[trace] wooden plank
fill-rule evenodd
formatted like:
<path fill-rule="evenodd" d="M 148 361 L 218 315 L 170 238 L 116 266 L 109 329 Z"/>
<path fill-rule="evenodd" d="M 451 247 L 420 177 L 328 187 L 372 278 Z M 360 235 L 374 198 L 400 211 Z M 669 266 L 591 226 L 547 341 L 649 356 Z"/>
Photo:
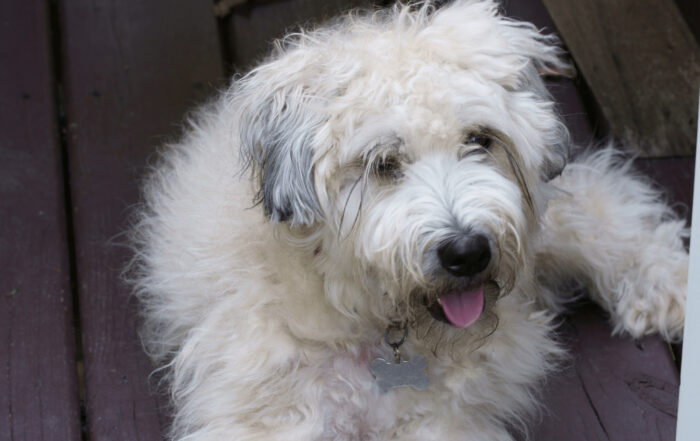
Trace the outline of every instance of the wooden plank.
<path fill-rule="evenodd" d="M 700 50 L 696 41 L 672 0 L 591 0 L 585 1 L 543 0 L 574 57 L 610 125 L 613 135 L 648 156 L 660 156 L 692 154 L 695 146 L 698 92 L 700 75 Z"/>
<path fill-rule="evenodd" d="M 118 235 L 124 231 L 130 207 L 138 200 L 138 179 L 155 147 L 174 132 L 185 111 L 211 92 L 211 87 L 220 85 L 222 69 L 216 25 L 211 2 L 192 0 L 178 2 L 176 6 L 168 0 L 112 3 L 72 0 L 61 2 L 60 7 L 65 56 L 66 104 L 68 135 L 79 296 L 82 321 L 85 370 L 88 436 L 91 441 L 110 440 L 159 440 L 168 420 L 163 407 L 166 401 L 152 393 L 156 385 L 147 381 L 153 368 L 144 354 L 137 336 L 135 302 L 119 277 L 130 252 L 116 244 L 125 240 Z"/>
<path fill-rule="evenodd" d="M 562 337 L 571 349 L 572 358 L 564 370 L 547 384 L 545 390 L 545 402 L 547 406 L 540 424 L 533 431 L 533 439 L 545 441 L 583 441 L 598 440 L 673 441 L 675 437 L 679 376 L 667 345 L 657 337 L 649 337 L 633 342 L 626 338 L 611 338 L 609 326 L 602 311 L 593 305 L 587 305 L 577 309 L 576 314 L 563 326 Z"/>
<path fill-rule="evenodd" d="M 4 2 L 0 8 L 0 142 L 0 279 L 0 371 L 0 440 L 80 440 L 80 419 L 73 325 L 69 259 L 64 203 L 61 152 L 58 136 L 51 51 L 48 2 Z"/>

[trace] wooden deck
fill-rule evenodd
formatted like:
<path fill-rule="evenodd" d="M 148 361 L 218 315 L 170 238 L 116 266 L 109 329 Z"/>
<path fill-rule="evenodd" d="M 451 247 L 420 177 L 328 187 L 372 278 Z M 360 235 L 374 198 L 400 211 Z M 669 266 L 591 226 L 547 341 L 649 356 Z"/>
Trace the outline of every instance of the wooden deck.
<path fill-rule="evenodd" d="M 167 397 L 157 394 L 151 365 L 137 341 L 135 303 L 119 276 L 128 256 L 122 235 L 131 206 L 138 201 L 138 181 L 157 145 L 177 135 L 184 113 L 223 85 L 232 66 L 245 66 L 260 55 L 262 44 L 294 21 L 318 15 L 318 2 L 301 0 L 259 1 L 236 7 L 231 15 L 217 23 L 210 3 L 203 1 L 96 2 L 85 0 L 49 0 L 41 2 L 5 2 L 0 9 L 0 281 L 0 441 L 39 440 L 141 441 L 160 440 L 168 423 Z M 669 347 L 655 336 L 638 341 L 612 337 L 601 310 L 585 304 L 567 319 L 561 331 L 573 355 L 560 375 L 547 383 L 544 395 L 547 410 L 533 426 L 533 440 L 674 440 L 679 373 Z M 560 81 L 552 86 L 577 142 L 591 142 L 598 119 L 582 77 L 575 81 Z M 669 191 L 669 195 L 689 217 L 694 163 L 690 157 L 640 160 L 640 166 Z M 510 0 L 504 3 L 508 14 L 554 28 L 540 0 Z M 326 1 L 326 13 L 346 5 L 366 2 Z"/>

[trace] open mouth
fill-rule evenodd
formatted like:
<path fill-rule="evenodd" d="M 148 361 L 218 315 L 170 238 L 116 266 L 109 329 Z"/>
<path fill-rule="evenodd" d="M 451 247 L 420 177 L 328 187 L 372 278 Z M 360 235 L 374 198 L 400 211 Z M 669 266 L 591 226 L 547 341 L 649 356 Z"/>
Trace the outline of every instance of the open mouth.
<path fill-rule="evenodd" d="M 474 287 L 449 291 L 439 296 L 437 300 L 428 306 L 428 310 L 433 317 L 437 320 L 445 322 L 457 327 L 465 329 L 473 325 L 478 321 L 482 314 L 484 309 L 484 283 Z"/>

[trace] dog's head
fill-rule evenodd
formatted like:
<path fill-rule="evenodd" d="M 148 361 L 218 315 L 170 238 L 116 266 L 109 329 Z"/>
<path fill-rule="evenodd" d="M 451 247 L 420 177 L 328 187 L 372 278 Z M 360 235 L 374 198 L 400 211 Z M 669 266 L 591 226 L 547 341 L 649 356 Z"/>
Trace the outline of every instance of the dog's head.
<path fill-rule="evenodd" d="M 499 16 L 494 1 L 456 1 L 442 9 L 402 6 L 365 16 L 354 15 L 326 28 L 288 37 L 270 59 L 233 86 L 232 98 L 241 109 L 242 155 L 252 167 L 259 191 L 258 199 L 271 221 L 309 235 L 320 249 L 318 266 L 327 275 L 346 279 L 340 286 L 356 285 L 351 289 L 328 289 L 329 300 L 347 315 L 372 315 L 390 320 L 414 318 L 427 310 L 458 327 L 471 326 L 497 297 L 510 291 L 525 268 L 530 243 L 544 205 L 543 184 L 563 170 L 568 152 L 568 135 L 539 76 L 567 69 L 552 38 L 540 34 L 533 26 Z"/>

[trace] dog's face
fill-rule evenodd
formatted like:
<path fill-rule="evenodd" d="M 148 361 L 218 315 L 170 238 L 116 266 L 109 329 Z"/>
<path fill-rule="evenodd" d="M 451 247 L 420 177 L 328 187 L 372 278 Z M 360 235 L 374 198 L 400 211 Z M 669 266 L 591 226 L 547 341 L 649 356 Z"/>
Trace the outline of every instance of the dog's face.
<path fill-rule="evenodd" d="M 320 242 L 325 258 L 362 286 L 362 293 L 328 293 L 336 307 L 347 314 L 372 314 L 386 320 L 412 320 L 429 310 L 433 317 L 464 329 L 476 323 L 497 297 L 511 290 L 527 262 L 530 242 L 544 204 L 541 185 L 564 168 L 569 139 L 536 72 L 562 66 L 556 48 L 529 26 L 499 18 L 491 1 L 458 1 L 440 11 L 397 9 L 388 15 L 343 22 L 334 28 L 299 37 L 276 59 L 254 70 L 233 93 L 244 110 L 241 127 L 244 157 L 249 159 L 259 180 L 259 197 L 270 220 L 305 232 Z"/>

